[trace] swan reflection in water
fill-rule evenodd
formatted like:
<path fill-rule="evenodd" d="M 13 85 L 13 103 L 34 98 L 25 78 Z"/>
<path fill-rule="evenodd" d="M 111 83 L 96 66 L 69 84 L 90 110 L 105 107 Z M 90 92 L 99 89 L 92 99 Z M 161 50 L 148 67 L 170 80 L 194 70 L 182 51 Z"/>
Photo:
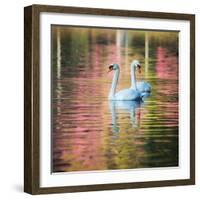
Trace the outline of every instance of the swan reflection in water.
<path fill-rule="evenodd" d="M 135 101 L 135 100 L 126 101 L 120 100 L 114 101 L 116 100 L 110 100 L 109 103 L 109 108 L 111 113 L 112 121 L 112 132 L 114 133 L 118 133 L 120 132 L 120 128 L 118 123 L 117 122 L 118 116 L 123 114 L 123 117 L 125 113 L 125 117 L 122 119 L 127 119 L 129 120 L 129 124 L 131 124 L 132 128 L 139 128 L 140 126 L 141 112 L 141 108 L 148 102 L 145 102 L 145 98 L 146 99 L 152 94 L 148 92 L 147 93 L 143 93 L 143 98 L 140 100 Z M 127 120 L 126 121 L 127 124 Z"/>
<path fill-rule="evenodd" d="M 118 133 L 120 132 L 120 128 L 118 122 L 117 123 L 118 115 L 123 115 L 124 117 L 124 118 L 128 119 L 129 123 L 132 127 L 133 128 L 139 128 L 140 123 L 141 107 L 144 103 L 143 100 L 139 100 L 141 101 L 109 101 L 109 106 L 111 114 L 112 120 L 112 132 L 114 133 Z M 127 120 L 126 121 L 127 123 Z"/>

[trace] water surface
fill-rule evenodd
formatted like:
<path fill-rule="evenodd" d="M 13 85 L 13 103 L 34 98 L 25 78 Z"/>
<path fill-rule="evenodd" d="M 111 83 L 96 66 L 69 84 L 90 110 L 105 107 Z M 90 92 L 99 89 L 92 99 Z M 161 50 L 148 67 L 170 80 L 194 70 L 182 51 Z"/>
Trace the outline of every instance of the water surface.
<path fill-rule="evenodd" d="M 52 126 L 52 171 L 57 172 L 125 169 L 159 167 L 178 166 L 178 33 L 174 32 L 156 32 L 134 31 L 103 29 L 80 28 L 61 26 L 52 26 Z M 133 59 L 138 59 L 142 65 L 142 74 L 137 74 L 137 80 L 145 80 L 151 84 L 153 89 L 151 95 L 142 102 L 110 102 L 107 100 L 108 94 L 111 84 L 113 73 L 107 73 L 109 63 L 118 63 L 120 66 L 120 76 L 117 88 L 118 90 L 130 87 L 130 64 Z"/>

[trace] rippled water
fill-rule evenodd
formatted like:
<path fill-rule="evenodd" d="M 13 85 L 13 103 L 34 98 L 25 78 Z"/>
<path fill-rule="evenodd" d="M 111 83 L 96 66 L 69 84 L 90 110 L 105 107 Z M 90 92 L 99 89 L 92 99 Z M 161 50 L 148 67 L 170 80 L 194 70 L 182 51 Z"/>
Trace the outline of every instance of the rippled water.
<path fill-rule="evenodd" d="M 115 169 L 124 169 L 157 167 L 178 166 L 178 160 L 178 52 L 177 33 L 161 32 L 127 31 L 62 27 L 53 26 L 52 31 L 52 123 L 52 172 L 58 172 L 96 170 Z M 109 102 L 107 99 L 112 80 L 113 73 L 107 73 L 109 63 L 119 63 L 121 70 L 117 90 L 130 87 L 130 64 L 133 59 L 139 59 L 142 65 L 142 74 L 137 74 L 137 80 L 145 80 L 151 84 L 153 89 L 151 95 L 142 102 L 129 101 L 125 102 L 123 101 Z M 145 40 L 150 49 L 146 49 L 146 56 L 149 55 L 145 63 Z"/>

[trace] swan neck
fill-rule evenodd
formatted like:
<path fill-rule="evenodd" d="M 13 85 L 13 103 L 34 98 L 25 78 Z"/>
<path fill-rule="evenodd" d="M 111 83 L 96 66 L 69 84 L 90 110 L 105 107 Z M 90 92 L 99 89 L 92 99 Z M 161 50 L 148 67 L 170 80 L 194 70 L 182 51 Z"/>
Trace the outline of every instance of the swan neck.
<path fill-rule="evenodd" d="M 109 99 L 114 99 L 114 96 L 115 94 L 118 81 L 119 73 L 119 69 L 118 69 L 114 71 L 114 75 L 113 78 L 112 83 L 109 94 Z"/>
<path fill-rule="evenodd" d="M 135 67 L 134 64 L 131 64 L 131 88 L 135 90 L 137 90 L 136 81 L 135 71 Z"/>

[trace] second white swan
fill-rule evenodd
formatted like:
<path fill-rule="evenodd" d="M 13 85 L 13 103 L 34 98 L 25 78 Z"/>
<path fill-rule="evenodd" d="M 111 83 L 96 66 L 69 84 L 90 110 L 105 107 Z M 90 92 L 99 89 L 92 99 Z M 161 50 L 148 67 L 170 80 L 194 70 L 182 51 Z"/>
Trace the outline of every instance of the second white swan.
<path fill-rule="evenodd" d="M 131 64 L 131 88 L 133 88 L 134 90 L 135 86 L 135 79 L 136 81 L 135 74 L 135 69 L 137 68 L 139 69 L 139 73 L 140 71 L 141 66 L 139 61 L 137 60 L 133 60 L 133 62 Z M 138 81 L 140 82 L 136 82 L 136 85 L 139 92 L 145 95 L 145 93 L 150 93 L 151 91 L 151 85 L 148 83 L 144 81 Z"/>

